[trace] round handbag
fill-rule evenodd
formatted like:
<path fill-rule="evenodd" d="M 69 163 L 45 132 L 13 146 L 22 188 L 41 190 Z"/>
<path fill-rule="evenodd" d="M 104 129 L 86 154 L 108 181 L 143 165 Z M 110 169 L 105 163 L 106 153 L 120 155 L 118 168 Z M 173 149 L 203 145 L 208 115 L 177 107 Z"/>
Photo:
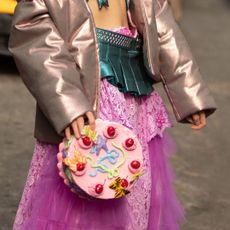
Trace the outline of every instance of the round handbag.
<path fill-rule="evenodd" d="M 80 197 L 92 199 L 107 199 L 120 198 L 132 192 L 133 185 L 143 173 L 143 158 L 141 145 L 136 136 L 130 129 L 118 123 L 97 119 L 96 122 L 96 128 L 93 132 L 88 126 L 84 126 L 82 138 L 76 139 L 73 135 L 70 140 L 63 139 L 65 140 L 59 145 L 59 153 L 57 154 L 59 174 L 64 180 L 65 184 L 69 186 L 73 192 L 77 193 Z"/>

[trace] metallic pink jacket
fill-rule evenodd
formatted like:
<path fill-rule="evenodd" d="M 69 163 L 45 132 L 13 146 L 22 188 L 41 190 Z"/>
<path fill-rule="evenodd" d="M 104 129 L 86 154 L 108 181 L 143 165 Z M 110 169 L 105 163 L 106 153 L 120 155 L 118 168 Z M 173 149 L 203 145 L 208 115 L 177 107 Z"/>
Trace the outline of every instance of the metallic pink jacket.
<path fill-rule="evenodd" d="M 99 50 L 95 29 L 95 25 L 91 10 L 87 4 L 86 0 L 20 0 L 16 8 L 10 34 L 9 48 L 13 55 L 21 76 L 26 85 L 37 101 L 37 107 L 35 131 L 35 137 L 40 140 L 52 143 L 60 142 L 63 131 L 74 119 L 88 111 L 94 111 L 97 115 L 100 85 Z M 129 25 L 135 27 L 143 36 L 144 41 L 143 50 L 145 65 L 149 70 L 156 82 L 162 82 L 173 108 L 177 121 L 184 122 L 186 117 L 200 110 L 205 110 L 207 116 L 215 111 L 216 106 L 207 86 L 203 80 L 185 39 L 173 18 L 171 11 L 166 0 L 130 0 L 130 8 L 128 12 Z"/>

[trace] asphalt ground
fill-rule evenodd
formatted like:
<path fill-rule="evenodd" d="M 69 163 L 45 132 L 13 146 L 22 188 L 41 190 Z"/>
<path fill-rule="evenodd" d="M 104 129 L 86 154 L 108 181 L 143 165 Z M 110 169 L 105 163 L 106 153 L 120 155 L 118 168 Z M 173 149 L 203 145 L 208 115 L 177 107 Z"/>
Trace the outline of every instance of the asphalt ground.
<path fill-rule="evenodd" d="M 204 77 L 218 105 L 218 109 L 215 114 L 209 117 L 207 126 L 199 131 L 191 130 L 189 126 L 177 123 L 174 118 L 166 96 L 161 87 L 157 87 L 166 103 L 175 127 L 169 130 L 178 146 L 177 154 L 170 159 L 176 174 L 175 189 L 186 211 L 186 223 L 182 226 L 182 230 L 230 230 L 230 166 L 230 141 L 229 134 L 230 126 L 229 122 L 230 112 L 229 106 L 230 96 L 230 83 L 229 79 L 230 73 L 230 1 L 224 0 L 183 0 L 183 19 L 180 25 L 185 34 Z M 1 149 L 0 160 L 0 230 L 12 229 L 12 225 L 26 178 L 34 146 L 33 131 L 35 107 L 35 102 L 19 78 L 13 62 L 10 58 L 0 57 L 0 141 Z"/>

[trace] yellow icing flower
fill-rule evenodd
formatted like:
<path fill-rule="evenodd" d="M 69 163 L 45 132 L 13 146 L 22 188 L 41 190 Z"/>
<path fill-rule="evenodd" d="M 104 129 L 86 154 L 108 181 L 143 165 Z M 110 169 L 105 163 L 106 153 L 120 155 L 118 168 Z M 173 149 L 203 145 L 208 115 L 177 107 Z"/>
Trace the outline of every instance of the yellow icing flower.
<path fill-rule="evenodd" d="M 74 156 L 72 158 L 68 157 L 64 159 L 63 158 L 63 162 L 67 167 L 68 165 L 68 167 L 71 171 L 76 172 L 77 170 L 76 164 L 77 165 L 79 163 L 83 164 L 84 165 L 88 162 L 85 160 L 87 160 L 85 156 L 83 156 L 81 152 L 79 150 L 75 150 L 74 152 Z"/>
<path fill-rule="evenodd" d="M 109 186 L 109 188 L 113 189 L 114 191 L 115 189 L 115 198 L 119 198 L 130 193 L 130 191 L 129 191 L 122 186 L 122 179 L 119 177 L 115 179 L 116 180 L 112 182 Z M 125 186 L 127 186 L 126 184 Z"/>
<path fill-rule="evenodd" d="M 83 130 L 82 131 L 82 135 L 85 136 L 89 137 L 94 143 L 96 142 L 97 138 L 96 132 L 95 132 L 88 126 L 84 126 Z"/>

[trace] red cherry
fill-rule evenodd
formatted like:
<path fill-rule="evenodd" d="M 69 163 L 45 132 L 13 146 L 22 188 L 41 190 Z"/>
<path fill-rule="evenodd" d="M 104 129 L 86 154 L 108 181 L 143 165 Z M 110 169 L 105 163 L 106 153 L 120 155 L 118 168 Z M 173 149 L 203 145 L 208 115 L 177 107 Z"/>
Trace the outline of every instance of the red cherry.
<path fill-rule="evenodd" d="M 86 136 L 82 138 L 82 140 L 84 144 L 84 145 L 89 146 L 90 146 L 92 142 L 90 137 Z"/>
<path fill-rule="evenodd" d="M 86 166 L 82 163 L 77 163 L 77 171 L 83 171 L 85 167 Z"/>
<path fill-rule="evenodd" d="M 128 181 L 126 179 L 122 179 L 121 182 L 121 186 L 125 188 L 128 187 Z"/>
<path fill-rule="evenodd" d="M 126 139 L 125 143 L 126 147 L 130 148 L 131 147 L 134 145 L 134 139 L 133 138 L 129 138 L 127 139 Z"/>
<path fill-rule="evenodd" d="M 110 126 L 107 128 L 107 132 L 110 137 L 113 137 L 114 136 L 116 131 L 114 127 L 113 126 Z"/>
<path fill-rule="evenodd" d="M 99 194 L 103 192 L 103 185 L 101 184 L 97 184 L 95 187 L 95 191 L 98 195 Z"/>
<path fill-rule="evenodd" d="M 131 162 L 131 167 L 135 169 L 138 169 L 140 166 L 140 162 L 136 160 L 135 160 Z"/>

